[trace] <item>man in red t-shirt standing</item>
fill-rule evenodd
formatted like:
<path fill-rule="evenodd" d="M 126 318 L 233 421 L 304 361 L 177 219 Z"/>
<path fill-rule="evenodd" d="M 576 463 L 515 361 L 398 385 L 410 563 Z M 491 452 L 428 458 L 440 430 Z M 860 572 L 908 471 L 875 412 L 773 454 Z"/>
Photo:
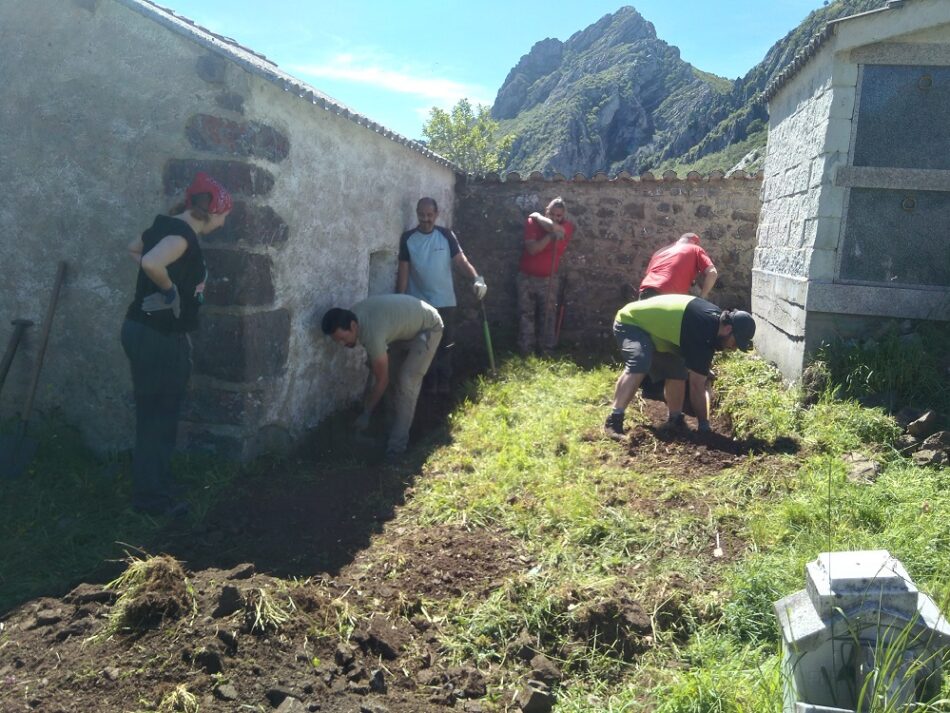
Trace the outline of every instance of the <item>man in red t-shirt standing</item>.
<path fill-rule="evenodd" d="M 517 278 L 519 320 L 519 349 L 523 357 L 533 352 L 539 340 L 542 353 L 549 353 L 556 345 L 555 323 L 556 307 L 556 298 L 559 292 L 558 264 L 573 235 L 575 225 L 566 219 L 566 207 L 562 197 L 556 197 L 548 204 L 543 215 L 537 212 L 530 213 L 526 221 L 524 231 L 524 249 L 520 260 Z M 541 324 L 540 335 L 536 334 L 539 320 Z"/>
<path fill-rule="evenodd" d="M 706 299 L 718 278 L 717 269 L 706 252 L 700 245 L 700 237 L 695 233 L 685 233 L 675 243 L 659 250 L 653 254 L 647 267 L 646 274 L 639 287 L 639 299 L 644 299 L 660 294 L 688 294 L 691 285 L 701 276 L 700 298 Z"/>

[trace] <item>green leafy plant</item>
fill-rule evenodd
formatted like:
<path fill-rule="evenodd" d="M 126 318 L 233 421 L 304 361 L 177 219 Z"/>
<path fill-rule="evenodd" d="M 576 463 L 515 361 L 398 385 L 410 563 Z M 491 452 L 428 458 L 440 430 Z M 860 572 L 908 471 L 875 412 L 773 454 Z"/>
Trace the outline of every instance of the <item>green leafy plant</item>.
<path fill-rule="evenodd" d="M 461 167 L 467 173 L 480 174 L 499 171 L 504 168 L 514 140 L 514 135 L 510 134 L 499 137 L 499 125 L 490 117 L 490 107 L 483 105 L 472 106 L 468 99 L 463 98 L 448 112 L 433 106 L 430 115 L 422 130 L 429 148 Z"/>
<path fill-rule="evenodd" d="M 825 362 L 836 392 L 842 396 L 858 399 L 876 396 L 890 406 L 913 404 L 935 408 L 939 411 L 950 412 L 950 381 L 946 377 L 943 360 L 950 349 L 950 331 L 941 323 L 918 323 L 915 333 L 901 334 L 894 325 L 876 337 L 861 340 L 839 339 L 822 346 L 816 353 L 816 359 Z"/>

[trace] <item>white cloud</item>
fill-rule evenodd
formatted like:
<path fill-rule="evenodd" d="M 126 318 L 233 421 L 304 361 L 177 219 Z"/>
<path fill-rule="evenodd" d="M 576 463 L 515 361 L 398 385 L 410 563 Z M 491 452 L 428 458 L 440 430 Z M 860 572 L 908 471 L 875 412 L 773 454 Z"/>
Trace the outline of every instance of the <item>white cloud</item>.
<path fill-rule="evenodd" d="M 429 75 L 413 69 L 391 69 L 382 64 L 356 58 L 352 53 L 334 55 L 329 61 L 319 64 L 297 64 L 290 67 L 291 71 L 309 77 L 361 84 L 392 92 L 414 96 L 434 103 L 443 108 L 450 108 L 462 98 L 467 98 L 474 104 L 491 105 L 492 100 L 485 97 L 489 94 L 483 88 Z"/>

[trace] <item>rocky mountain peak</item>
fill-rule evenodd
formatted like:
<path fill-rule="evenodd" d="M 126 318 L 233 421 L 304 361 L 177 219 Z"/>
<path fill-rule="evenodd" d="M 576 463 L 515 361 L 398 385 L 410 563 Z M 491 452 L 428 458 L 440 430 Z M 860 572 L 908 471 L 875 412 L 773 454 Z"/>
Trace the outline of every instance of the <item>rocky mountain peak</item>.
<path fill-rule="evenodd" d="M 566 43 L 566 50 L 581 53 L 597 47 L 604 48 L 647 40 L 656 40 L 657 36 L 654 25 L 646 20 L 632 6 L 624 6 L 614 13 L 606 15 L 586 29 L 574 33 Z"/>
<path fill-rule="evenodd" d="M 625 6 L 561 41 L 551 38 L 536 43 L 509 73 L 492 106 L 492 116 L 501 123 L 501 131 L 516 135 L 506 170 L 556 172 L 564 174 L 627 171 L 634 174 L 673 162 L 691 163 L 748 140 L 755 145 L 742 145 L 745 152 L 765 145 L 766 108 L 756 99 L 765 86 L 828 21 L 881 6 L 885 0 L 835 0 L 814 11 L 772 47 L 764 59 L 743 77 L 732 81 L 701 71 L 682 60 L 678 49 L 658 38 L 654 26 L 633 7 Z"/>
<path fill-rule="evenodd" d="M 573 81 L 574 76 L 565 76 L 564 70 L 580 62 L 582 72 L 599 71 L 606 65 L 615 63 L 624 46 L 659 42 L 654 26 L 643 18 L 633 7 L 625 6 L 614 13 L 606 15 L 585 29 L 574 33 L 565 43 L 551 37 L 537 42 L 509 73 L 498 93 L 492 109 L 492 116 L 497 120 L 514 118 L 521 112 L 547 100 L 552 90 L 566 80 Z"/>

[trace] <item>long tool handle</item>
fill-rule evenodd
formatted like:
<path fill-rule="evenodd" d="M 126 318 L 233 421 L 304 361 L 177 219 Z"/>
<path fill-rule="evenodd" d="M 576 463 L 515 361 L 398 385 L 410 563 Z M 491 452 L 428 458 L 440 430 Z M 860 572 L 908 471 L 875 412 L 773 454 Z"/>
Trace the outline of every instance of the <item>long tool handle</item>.
<path fill-rule="evenodd" d="M 494 374 L 496 370 L 493 349 L 484 302 L 482 300 L 481 306 L 483 317 L 483 329 L 488 353 L 491 372 Z"/>
<path fill-rule="evenodd" d="M 551 308 L 552 289 L 557 267 L 557 254 L 558 252 L 557 239 L 552 237 L 551 248 L 552 246 L 552 255 L 551 266 L 548 279 L 546 294 L 544 318 L 547 319 Z"/>
<path fill-rule="evenodd" d="M 43 324 L 41 337 L 27 397 L 21 417 L 21 427 L 24 428 L 29 419 L 33 406 L 35 395 L 50 334 L 51 326 L 61 287 L 64 281 L 67 265 L 66 261 L 61 261 L 58 266 L 52 293 Z"/>
<path fill-rule="evenodd" d="M 10 368 L 19 343 L 26 328 L 33 325 L 33 321 L 22 319 L 17 319 L 12 322 L 14 327 L 14 331 L 11 337 L 2 361 L 0 364 L 0 389 L 1 391 Z"/>

